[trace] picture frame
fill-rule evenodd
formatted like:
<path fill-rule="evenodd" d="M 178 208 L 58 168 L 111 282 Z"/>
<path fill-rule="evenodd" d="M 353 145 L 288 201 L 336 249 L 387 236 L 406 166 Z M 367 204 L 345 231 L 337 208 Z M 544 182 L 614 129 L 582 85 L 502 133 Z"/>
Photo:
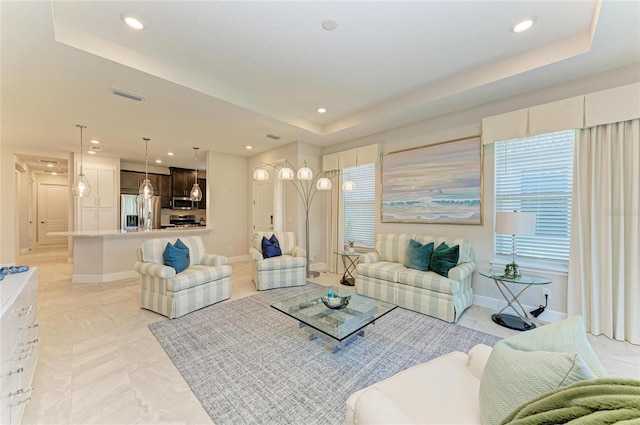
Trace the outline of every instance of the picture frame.
<path fill-rule="evenodd" d="M 448 224 L 483 225 L 483 148 L 480 135 L 477 135 L 383 154 L 381 169 L 381 222 L 398 223 Z"/>

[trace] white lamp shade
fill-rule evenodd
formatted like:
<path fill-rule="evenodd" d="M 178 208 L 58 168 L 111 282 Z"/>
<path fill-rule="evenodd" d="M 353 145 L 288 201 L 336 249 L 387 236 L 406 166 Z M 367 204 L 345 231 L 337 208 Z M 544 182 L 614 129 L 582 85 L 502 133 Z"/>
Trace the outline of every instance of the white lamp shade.
<path fill-rule="evenodd" d="M 194 184 L 191 189 L 190 194 L 190 199 L 197 202 L 201 201 L 202 197 L 202 192 L 198 184 L 199 183 L 194 183 Z"/>
<path fill-rule="evenodd" d="M 254 171 L 253 175 L 253 179 L 257 181 L 265 181 L 269 179 L 269 174 L 266 170 L 262 168 L 259 168 Z"/>
<path fill-rule="evenodd" d="M 317 181 L 316 186 L 317 190 L 331 190 L 332 186 L 331 182 L 328 178 L 324 177 L 322 178 L 321 178 Z"/>
<path fill-rule="evenodd" d="M 516 212 L 496 212 L 496 227 L 495 232 L 499 234 L 503 234 L 527 236 L 535 235 L 536 223 L 536 213 Z"/>
<path fill-rule="evenodd" d="M 293 170 L 288 167 L 284 167 L 279 170 L 278 174 L 278 178 L 282 180 L 293 180 L 294 176 Z"/>
<path fill-rule="evenodd" d="M 355 191 L 356 189 L 356 183 L 350 180 L 346 180 L 342 185 L 342 190 L 346 192 Z"/>
<path fill-rule="evenodd" d="M 144 179 L 139 189 L 139 193 L 143 198 L 144 199 L 150 199 L 154 194 L 154 189 L 149 179 Z"/>
<path fill-rule="evenodd" d="M 313 173 L 311 169 L 305 166 L 305 167 L 300 168 L 297 173 L 297 178 L 300 180 L 312 180 L 313 178 Z"/>
<path fill-rule="evenodd" d="M 91 191 L 91 187 L 88 178 L 83 174 L 79 174 L 74 183 L 72 187 L 72 192 L 74 196 L 85 197 L 89 196 Z"/>

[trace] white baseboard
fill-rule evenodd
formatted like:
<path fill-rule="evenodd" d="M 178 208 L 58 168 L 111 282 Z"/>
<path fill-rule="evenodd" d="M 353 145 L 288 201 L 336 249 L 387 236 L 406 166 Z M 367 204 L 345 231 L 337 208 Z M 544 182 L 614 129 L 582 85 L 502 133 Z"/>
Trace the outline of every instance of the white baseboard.
<path fill-rule="evenodd" d="M 474 294 L 473 299 L 473 304 L 488 308 L 497 311 L 507 305 L 507 302 L 503 299 L 498 299 Z M 547 309 L 537 318 L 540 320 L 547 322 L 556 322 L 567 318 L 567 314 L 560 312 Z M 538 308 L 538 306 L 523 305 L 526 311 L 528 312 Z M 507 310 L 511 312 L 511 309 Z"/>
<path fill-rule="evenodd" d="M 103 275 L 80 275 L 74 274 L 72 277 L 72 283 L 102 283 L 133 278 L 137 277 L 138 273 L 132 270 L 131 271 L 127 271 L 107 274 Z"/>
<path fill-rule="evenodd" d="M 325 263 L 314 263 L 310 264 L 310 270 L 313 271 L 323 272 L 328 270 L 328 265 Z"/>
<path fill-rule="evenodd" d="M 228 263 L 239 262 L 247 261 L 251 259 L 249 255 L 247 254 L 248 255 L 244 255 L 229 257 L 227 257 Z"/>
<path fill-rule="evenodd" d="M 31 252 L 31 249 L 29 248 L 21 248 L 19 251 L 20 254 L 25 254 L 29 253 L 30 250 Z"/>

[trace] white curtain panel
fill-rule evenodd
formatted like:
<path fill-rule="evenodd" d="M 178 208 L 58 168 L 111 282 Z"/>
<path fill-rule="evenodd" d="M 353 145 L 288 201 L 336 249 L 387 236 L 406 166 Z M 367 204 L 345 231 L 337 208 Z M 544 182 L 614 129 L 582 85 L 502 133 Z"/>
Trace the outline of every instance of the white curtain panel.
<path fill-rule="evenodd" d="M 634 344 L 640 344 L 640 120 L 634 120 L 577 130 L 575 150 L 570 259 L 568 282 L 568 315 L 583 315 L 588 331 L 595 335 L 603 334 L 617 340 L 626 340 Z"/>
<path fill-rule="evenodd" d="M 343 193 L 341 188 L 342 184 L 342 178 L 341 171 L 335 170 L 326 172 L 326 177 L 332 180 L 333 184 L 327 200 L 327 227 L 328 231 L 327 240 L 327 263 L 329 271 L 335 273 L 343 273 L 343 266 L 334 251 L 344 250 L 344 231 L 343 226 L 344 220 Z"/>

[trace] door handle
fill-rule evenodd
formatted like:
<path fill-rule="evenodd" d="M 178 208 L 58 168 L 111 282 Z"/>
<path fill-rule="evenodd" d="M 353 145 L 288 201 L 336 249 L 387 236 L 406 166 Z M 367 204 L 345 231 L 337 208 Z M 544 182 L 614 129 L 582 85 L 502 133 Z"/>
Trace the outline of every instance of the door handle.
<path fill-rule="evenodd" d="M 42 221 L 41 220 L 41 224 L 44 224 L 46 222 Z"/>

